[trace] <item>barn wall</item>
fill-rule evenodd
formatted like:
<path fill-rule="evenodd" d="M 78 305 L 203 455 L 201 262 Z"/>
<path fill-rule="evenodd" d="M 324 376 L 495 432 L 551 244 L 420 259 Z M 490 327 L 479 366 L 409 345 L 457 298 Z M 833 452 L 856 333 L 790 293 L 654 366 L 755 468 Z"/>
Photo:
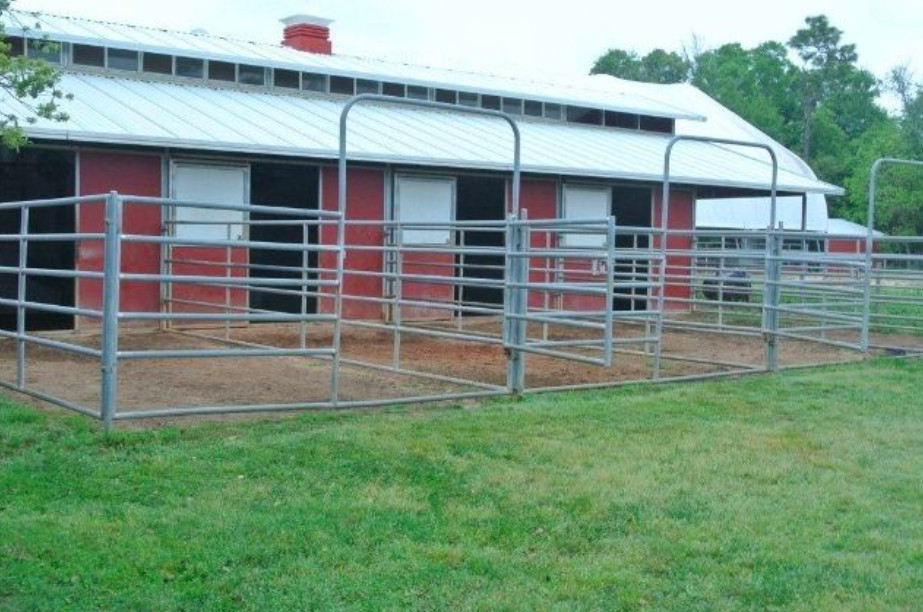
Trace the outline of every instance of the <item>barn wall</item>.
<path fill-rule="evenodd" d="M 106 193 L 114 189 L 121 193 L 158 197 L 163 195 L 162 159 L 160 154 L 86 151 L 81 153 L 80 194 Z M 381 168 L 350 168 L 347 220 L 383 220 L 385 216 L 385 170 Z M 383 295 L 383 279 L 374 277 L 356 276 L 349 271 L 383 272 L 384 265 L 382 252 L 347 251 L 344 284 L 344 295 L 378 298 Z M 529 178 L 522 181 L 521 204 L 531 219 L 554 218 L 558 213 L 558 182 L 550 179 Z M 160 290 L 156 284 L 123 283 L 122 296 L 124 311 L 155 311 L 159 308 Z M 156 207 L 134 205 L 128 202 L 124 216 L 126 232 L 158 235 L 161 230 L 161 210 Z M 126 244 L 123 248 L 123 271 L 156 274 L 159 270 L 159 246 Z M 443 261 L 431 255 L 406 256 L 404 270 L 409 274 L 451 275 L 452 255 Z M 673 193 L 670 220 L 671 229 L 692 229 L 694 221 L 694 198 L 692 192 Z M 404 296 L 410 299 L 452 301 L 454 292 L 452 285 L 404 282 Z M 384 229 L 380 226 L 348 227 L 346 239 L 349 245 L 380 246 L 384 244 Z M 321 209 L 336 210 L 338 197 L 337 170 L 332 166 L 321 168 Z M 344 317 L 350 319 L 380 319 L 384 308 L 378 303 L 344 299 Z M 78 226 L 83 233 L 103 230 L 103 204 L 87 204 L 80 210 Z M 87 243 L 79 250 L 77 268 L 83 270 L 102 270 L 102 245 Z M 81 307 L 101 308 L 102 294 L 99 281 L 84 280 L 79 283 L 78 297 Z M 587 296 L 567 296 L 564 307 L 570 309 L 600 309 L 603 305 L 600 299 Z M 224 289 L 188 288 L 205 293 L 178 297 L 224 303 Z M 670 275 L 688 275 L 689 257 L 672 257 L 667 261 Z M 691 288 L 688 283 L 674 281 L 667 286 L 667 297 L 691 298 Z M 445 317 L 448 312 L 405 308 L 403 314 L 407 319 Z M 320 244 L 331 245 L 336 243 L 336 228 L 330 224 L 320 230 Z M 206 253 L 184 253 L 198 258 L 224 261 L 224 249 L 213 249 Z M 319 256 L 320 268 L 333 271 L 335 267 L 334 254 L 324 253 Z M 670 237 L 670 248 L 690 248 L 693 240 L 688 237 Z M 545 305 L 543 295 L 534 291 L 530 298 L 530 307 L 539 309 Z M 532 247 L 545 247 L 546 235 L 536 230 L 532 235 Z M 176 272 L 211 275 L 216 268 L 191 269 L 188 265 Z M 333 300 L 318 299 L 318 312 L 333 312 Z M 654 225 L 659 225 L 660 193 L 655 190 Z M 543 271 L 534 270 L 529 274 L 532 282 L 545 282 Z M 242 304 L 243 293 L 234 291 L 232 302 Z M 246 261 L 246 255 L 235 251 L 233 261 Z M 532 260 L 533 268 L 544 267 L 546 261 Z M 587 270 L 575 270 L 576 275 L 583 276 Z M 671 304 L 672 308 L 687 308 L 681 304 Z"/>
<path fill-rule="evenodd" d="M 249 251 L 244 248 L 236 248 L 189 246 L 174 246 L 172 250 L 173 274 L 179 275 L 223 278 L 228 275 L 227 263 L 246 265 L 249 261 Z M 227 289 L 223 287 L 198 284 L 174 283 L 171 288 L 172 308 L 174 312 L 212 313 L 225 311 L 224 305 L 229 302 L 232 307 L 245 308 L 248 304 L 248 292 L 244 289 Z M 230 276 L 234 278 L 245 278 L 248 273 L 244 267 L 231 268 Z M 201 327 L 203 323 L 194 323 L 193 327 Z"/>
<path fill-rule="evenodd" d="M 827 242 L 827 252 L 831 254 L 864 254 L 866 250 L 865 246 L 866 242 L 865 238 L 859 238 L 855 239 L 829 239 Z"/>
<path fill-rule="evenodd" d="M 354 168 L 348 170 L 347 209 L 347 220 L 384 220 L 385 184 L 384 171 L 380 169 Z M 383 272 L 383 257 L 380 252 L 348 250 L 345 265 L 344 294 L 380 298 L 383 294 L 383 281 L 379 278 L 350 275 L 350 271 L 366 271 L 379 273 Z M 322 188 L 320 205 L 322 210 L 337 211 L 338 202 L 337 167 L 326 167 L 321 169 Z M 346 240 L 348 245 L 380 246 L 384 244 L 384 232 L 381 226 L 347 227 Z M 343 317 L 349 319 L 377 319 L 382 317 L 382 304 L 345 299 L 343 305 Z M 326 245 L 336 245 L 336 227 L 331 224 L 323 227 L 320 233 L 320 243 Z M 321 253 L 319 260 L 322 269 L 334 271 L 336 263 L 334 253 Z M 331 313 L 334 308 L 333 299 L 318 299 L 318 312 Z M 322 276 L 328 280 L 332 277 L 328 274 Z"/>
<path fill-rule="evenodd" d="M 162 196 L 162 160 L 160 155 L 124 152 L 80 151 L 79 195 L 104 194 L 114 190 L 121 194 L 154 197 Z M 122 213 L 125 233 L 156 235 L 161 234 L 161 211 L 159 207 L 134 204 L 128 201 Z M 125 311 L 155 311 L 159 308 L 160 292 L 158 284 L 148 283 L 123 282 L 121 286 L 121 309 Z M 126 244 L 122 248 L 122 271 L 135 273 L 159 273 L 159 245 Z M 80 205 L 78 216 L 78 232 L 104 232 L 104 203 L 90 203 Z M 78 250 L 76 268 L 82 271 L 103 271 L 103 243 L 98 241 L 81 243 Z M 102 285 L 99 279 L 79 279 L 77 294 L 80 308 L 102 309 Z"/>
<path fill-rule="evenodd" d="M 529 219 L 553 218 L 558 215 L 557 202 L 557 184 L 553 181 L 530 179 L 522 183 L 521 207 L 529 211 Z M 669 221 L 670 230 L 694 230 L 694 193 L 687 191 L 672 191 Z M 692 287 L 688 281 L 676 280 L 675 277 L 689 277 L 690 257 L 670 256 L 668 260 L 668 274 L 674 281 L 667 284 L 667 298 L 688 299 L 692 297 Z M 575 294 L 566 294 L 563 300 L 563 308 L 570 310 L 601 310 L 605 308 L 604 298 Z M 567 261 L 564 280 L 575 282 L 595 282 L 599 277 L 592 272 L 588 263 L 584 261 Z M 692 249 L 693 239 L 689 236 L 670 236 L 668 242 L 669 249 Z M 653 227 L 659 227 L 662 196 L 661 190 L 654 189 Z M 545 246 L 546 235 L 540 232 L 533 232 L 531 243 L 535 249 Z M 543 295 L 534 291 L 530 296 L 530 308 L 544 307 Z M 530 274 L 530 282 L 545 282 L 544 274 L 534 269 Z M 688 309 L 690 305 L 667 301 L 667 309 Z M 532 267 L 543 267 L 544 261 L 532 260 Z M 654 247 L 659 249 L 659 242 L 655 240 Z"/>
<path fill-rule="evenodd" d="M 670 298 L 677 299 L 690 299 L 692 295 L 692 285 L 689 279 L 692 260 L 689 256 L 678 256 L 674 255 L 667 258 L 667 265 L 666 310 L 690 310 L 690 304 L 681 302 L 669 302 Z M 694 230 L 694 194 L 686 191 L 671 191 L 668 224 L 669 230 Z M 667 249 L 690 250 L 694 242 L 692 236 L 669 236 L 667 240 Z M 661 227 L 662 190 L 658 189 L 654 191 L 654 212 L 653 225 L 656 229 Z M 660 248 L 660 240 L 654 239 L 654 248 Z"/>
<path fill-rule="evenodd" d="M 558 214 L 558 182 L 551 180 L 529 179 L 521 182 L 521 208 L 527 211 L 529 219 L 535 220 L 556 218 Z M 529 282 L 552 282 L 553 278 L 543 272 L 542 268 L 553 268 L 554 262 L 543 258 L 532 258 L 530 262 Z M 529 246 L 536 249 L 543 249 L 550 244 L 553 249 L 555 244 L 556 234 L 532 230 Z M 529 292 L 529 308 L 544 308 L 546 304 L 546 295 L 539 292 Z M 548 307 L 554 307 L 553 297 L 548 296 Z"/>

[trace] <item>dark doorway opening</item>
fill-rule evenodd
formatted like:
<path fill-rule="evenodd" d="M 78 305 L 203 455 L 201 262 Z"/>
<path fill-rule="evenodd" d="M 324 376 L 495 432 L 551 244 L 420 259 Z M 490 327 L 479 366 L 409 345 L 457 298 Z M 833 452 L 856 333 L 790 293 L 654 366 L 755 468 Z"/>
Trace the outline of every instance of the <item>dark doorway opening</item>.
<path fill-rule="evenodd" d="M 501 221 L 505 218 L 506 202 L 506 179 L 479 176 L 457 178 L 456 197 L 456 220 L 461 221 Z M 485 254 L 481 255 L 466 254 L 456 256 L 456 264 L 461 278 L 493 279 L 502 280 L 504 276 L 504 255 Z M 456 299 L 467 305 L 503 305 L 504 295 L 502 288 L 482 287 L 463 283 L 456 288 Z M 457 233 L 457 244 L 472 247 L 503 249 L 505 242 L 504 232 L 472 229 Z"/>
<path fill-rule="evenodd" d="M 271 206 L 316 210 L 319 204 L 319 168 L 306 166 L 275 163 L 253 163 L 251 167 L 251 187 L 250 200 L 254 205 Z M 258 278 L 297 279 L 302 277 L 303 256 L 301 252 L 264 249 L 254 249 L 250 251 L 251 277 Z M 295 314 L 302 312 L 301 296 L 282 293 L 275 289 L 267 291 L 250 291 L 250 308 Z M 304 226 L 299 224 L 271 225 L 257 225 L 250 226 L 250 236 L 253 241 L 294 244 L 302 244 L 304 240 Z M 251 221 L 298 221 L 290 216 L 283 216 L 264 213 L 252 213 Z M 308 244 L 318 244 L 318 226 L 308 225 Z M 315 313 L 317 309 L 317 298 L 309 295 L 306 302 L 306 313 Z M 316 269 L 318 264 L 317 251 L 309 251 L 307 262 L 309 268 Z M 316 279 L 316 273 L 309 273 L 308 278 L 312 280 Z M 296 269 L 279 271 L 278 267 L 290 267 Z M 287 292 L 295 287 L 285 287 Z M 309 291 L 316 290 L 309 286 Z"/>
<path fill-rule="evenodd" d="M 650 234 L 639 234 L 636 230 L 618 231 L 620 227 L 633 228 L 652 228 L 652 191 L 650 187 L 636 186 L 615 186 L 612 190 L 612 213 L 616 218 L 616 249 L 648 249 L 650 244 Z M 648 309 L 648 290 L 638 288 L 616 288 L 613 300 L 613 308 L 618 311 L 643 311 Z M 640 259 L 619 260 L 615 267 L 616 282 L 646 282 L 649 270 L 649 261 Z"/>
<path fill-rule="evenodd" d="M 75 196 L 75 153 L 67 151 L 27 149 L 17 153 L 0 149 L 0 202 L 11 202 L 68 197 Z M 75 306 L 75 279 L 29 275 L 26 282 L 26 299 L 31 302 L 68 307 Z M 75 242 L 29 242 L 26 266 L 33 268 L 75 270 Z M 29 211 L 29 234 L 71 233 L 75 231 L 75 205 L 33 208 Z M 26 310 L 26 323 L 27 331 L 42 331 L 74 328 L 74 316 L 65 314 Z M 19 210 L 0 211 L 0 234 L 19 234 L 21 215 Z M 19 242 L 0 242 L 0 266 L 19 267 Z M 18 294 L 18 278 L 16 274 L 0 273 L 0 297 L 15 300 Z M 16 307 L 0 305 L 0 329 L 16 330 Z"/>

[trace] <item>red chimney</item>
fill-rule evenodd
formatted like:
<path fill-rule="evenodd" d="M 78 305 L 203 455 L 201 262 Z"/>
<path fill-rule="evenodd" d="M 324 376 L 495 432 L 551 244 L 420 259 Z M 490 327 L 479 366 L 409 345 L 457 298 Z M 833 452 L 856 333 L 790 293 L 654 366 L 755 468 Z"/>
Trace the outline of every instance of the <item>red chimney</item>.
<path fill-rule="evenodd" d="M 332 54 L 332 46 L 329 27 L 333 20 L 303 14 L 297 14 L 280 20 L 285 25 L 282 45 L 290 47 L 301 51 L 328 55 Z"/>

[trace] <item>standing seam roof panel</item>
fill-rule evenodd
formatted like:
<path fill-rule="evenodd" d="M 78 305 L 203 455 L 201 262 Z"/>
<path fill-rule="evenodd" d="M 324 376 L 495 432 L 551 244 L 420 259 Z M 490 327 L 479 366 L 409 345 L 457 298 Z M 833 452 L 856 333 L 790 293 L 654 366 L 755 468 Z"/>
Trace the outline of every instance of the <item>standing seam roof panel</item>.
<path fill-rule="evenodd" d="M 201 57 L 243 63 L 271 63 L 276 67 L 303 71 L 344 72 L 356 77 L 380 80 L 396 80 L 433 87 L 440 87 L 516 97 L 535 98 L 566 104 L 573 104 L 678 118 L 701 119 L 700 115 L 686 111 L 667 101 L 633 93 L 607 91 L 585 78 L 568 83 L 484 74 L 349 56 L 305 53 L 284 46 L 231 39 L 209 35 L 202 35 L 53 15 L 45 13 L 36 15 L 14 10 L 4 14 L 0 19 L 9 24 L 11 32 L 22 28 L 21 20 L 40 20 L 45 33 L 67 42 L 119 46 L 158 52 Z"/>
<path fill-rule="evenodd" d="M 61 89 L 75 93 L 78 99 L 63 104 L 74 120 L 64 125 L 43 120 L 26 129 L 36 137 L 140 144 L 332 158 L 337 156 L 338 119 L 344 101 L 248 91 L 69 73 L 63 76 Z M 512 136 L 503 121 L 438 110 L 405 108 L 384 104 L 357 108 L 351 126 L 349 149 L 351 159 L 383 162 L 509 170 L 512 158 Z M 591 126 L 524 120 L 519 122 L 523 140 L 523 171 L 591 177 L 659 181 L 662 174 L 664 150 L 670 137 Z M 678 149 L 674 164 L 675 182 L 766 189 L 769 179 L 769 164 L 710 144 L 688 143 Z M 780 173 L 780 187 L 790 190 L 816 190 L 837 193 L 837 188 L 785 170 Z M 305 138 L 260 115 L 258 109 L 267 108 L 286 123 L 301 123 L 313 137 Z M 13 108 L 10 102 L 0 97 L 1 106 Z"/>

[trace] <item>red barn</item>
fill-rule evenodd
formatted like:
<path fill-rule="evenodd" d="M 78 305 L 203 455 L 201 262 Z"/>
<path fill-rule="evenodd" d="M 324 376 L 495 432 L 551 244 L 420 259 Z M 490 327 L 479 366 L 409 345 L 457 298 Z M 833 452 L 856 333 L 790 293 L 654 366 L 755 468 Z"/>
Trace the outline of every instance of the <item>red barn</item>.
<path fill-rule="evenodd" d="M 339 113 L 350 96 L 367 93 L 503 111 L 517 120 L 522 134 L 522 206 L 532 219 L 574 219 L 615 215 L 620 226 L 658 227 L 665 147 L 675 133 L 729 137 L 730 126 L 768 142 L 783 154 L 778 187 L 784 194 L 839 193 L 837 188 L 818 181 L 796 157 L 690 86 L 644 85 L 601 76 L 575 78 L 568 82 L 485 75 L 337 55 L 330 40 L 329 21 L 299 14 L 285 20 L 282 44 L 254 43 L 195 33 L 173 32 L 66 17 L 10 11 L 3 16 L 5 33 L 13 53 L 41 57 L 63 69 L 61 88 L 74 97 L 63 104 L 71 119 L 63 123 L 40 121 L 26 126 L 33 145 L 18 153 L 0 152 L 0 201 L 18 201 L 106 193 L 329 210 L 337 207 L 336 163 Z M 348 221 L 467 221 L 503 219 L 509 209 L 512 138 L 508 126 L 494 119 L 436 110 L 376 104 L 356 108 L 350 123 Z M 771 169 L 762 153 L 697 142 L 679 145 L 674 156 L 670 227 L 693 230 L 695 199 L 755 195 L 766 193 Z M 383 307 L 371 298 L 382 296 L 382 278 L 350 275 L 349 271 L 381 272 L 386 264 L 380 252 L 355 250 L 347 255 L 345 284 L 345 317 L 370 320 L 383 316 Z M 212 218 L 166 219 L 159 208 L 128 204 L 124 213 L 127 232 L 158 235 L 177 222 L 197 236 L 212 236 L 221 222 L 231 241 L 240 228 L 225 212 Z M 103 225 L 101 204 L 87 202 L 73 209 L 37 209 L 31 222 L 50 232 L 100 232 Z M 63 305 L 99 309 L 98 280 L 49 278 L 29 286 Z M 264 253 L 187 248 L 184 273 L 208 273 L 211 259 L 288 264 Z M 73 252 L 51 243 L 36 256 L 81 271 L 99 271 L 103 254 L 92 243 Z M 163 262 L 156 246 L 128 244 L 123 251 L 123 272 L 156 273 Z M 124 284 L 122 310 L 157 310 L 164 297 L 153 284 Z M 385 227 L 372 224 L 351 226 L 346 237 L 349 245 L 382 245 Z M 674 272 L 666 293 L 681 305 L 692 289 L 680 278 L 688 262 L 672 256 L 667 269 Z M 453 274 L 451 263 L 430 257 L 403 263 L 423 275 Z M 251 239 L 298 243 L 306 237 L 269 226 L 251 229 Z M 407 297 L 437 298 L 453 290 L 450 285 L 422 282 L 405 286 Z M 297 307 L 287 295 L 250 296 L 250 307 L 285 311 Z M 179 308 L 212 299 L 200 286 L 169 296 Z M 427 245 L 446 243 L 445 232 L 409 231 L 404 239 Z M 71 328 L 81 321 L 46 312 L 41 327 Z M 15 234 L 18 218 L 0 212 L 0 234 Z M 503 298 L 497 290 L 478 287 L 476 301 L 495 302 Z M 306 236 L 322 246 L 336 239 L 327 227 Z M 0 114 L 22 114 L 17 102 L 0 96 Z M 497 238 L 471 230 L 468 243 L 490 245 Z M 620 306 L 644 304 L 647 295 L 622 296 Z M 0 264 L 14 255 L 6 242 L 0 245 Z M 686 249 L 687 238 L 670 238 L 670 248 Z M 311 300 L 310 309 L 326 311 L 329 300 Z M 14 290 L 6 278 L 0 285 L 4 297 Z M 593 299 L 577 300 L 573 308 L 592 307 Z M 431 311 L 410 312 L 407 317 L 433 316 Z"/>

